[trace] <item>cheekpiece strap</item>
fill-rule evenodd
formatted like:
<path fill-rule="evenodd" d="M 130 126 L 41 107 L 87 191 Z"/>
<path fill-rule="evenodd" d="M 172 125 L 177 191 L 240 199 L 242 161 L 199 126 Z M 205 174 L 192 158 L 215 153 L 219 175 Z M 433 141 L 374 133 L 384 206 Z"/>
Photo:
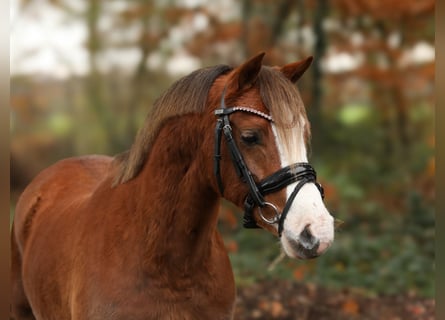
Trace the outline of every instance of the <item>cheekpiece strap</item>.
<path fill-rule="evenodd" d="M 222 94 L 220 103 L 220 107 L 213 112 L 217 117 L 217 124 L 215 130 L 214 170 L 216 177 L 219 190 L 222 196 L 224 191 L 220 170 L 221 150 L 221 138 L 223 133 L 226 140 L 235 169 L 239 177 L 249 186 L 250 194 L 255 204 L 261 207 L 264 206 L 264 199 L 258 187 L 237 146 L 232 134 L 232 128 L 230 124 L 229 115 L 235 112 L 247 112 L 263 118 L 269 121 L 273 121 L 271 116 L 255 109 L 241 106 L 227 107 L 225 103 L 225 97 L 226 87 L 225 87 Z"/>

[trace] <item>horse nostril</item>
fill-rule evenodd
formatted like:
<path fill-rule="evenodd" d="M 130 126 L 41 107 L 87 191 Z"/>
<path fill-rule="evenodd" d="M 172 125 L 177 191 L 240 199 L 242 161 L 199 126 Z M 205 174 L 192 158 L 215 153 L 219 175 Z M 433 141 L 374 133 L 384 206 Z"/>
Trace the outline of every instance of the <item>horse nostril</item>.
<path fill-rule="evenodd" d="M 286 234 L 285 241 L 283 244 L 285 248 L 290 248 L 291 252 L 291 256 L 295 256 L 302 259 L 310 259 L 318 257 L 328 249 L 332 241 L 325 241 L 321 242 L 319 238 L 313 235 L 310 229 L 310 225 L 307 225 L 299 235 L 298 237 L 292 236 L 292 233 Z"/>
<path fill-rule="evenodd" d="M 308 224 L 300 234 L 299 239 L 300 244 L 303 248 L 310 251 L 315 251 L 317 250 L 320 243 L 319 239 L 313 236 L 310 230 L 309 231 L 309 226 Z"/>

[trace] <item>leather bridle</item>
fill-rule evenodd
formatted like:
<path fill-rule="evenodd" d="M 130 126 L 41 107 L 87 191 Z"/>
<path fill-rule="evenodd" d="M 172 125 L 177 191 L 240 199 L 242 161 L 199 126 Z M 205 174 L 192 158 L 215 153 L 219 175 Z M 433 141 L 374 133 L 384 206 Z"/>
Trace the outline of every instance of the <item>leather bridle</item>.
<path fill-rule="evenodd" d="M 249 192 L 245 199 L 243 225 L 246 228 L 260 228 L 255 220 L 253 216 L 253 209 L 258 206 L 261 219 L 268 224 L 278 224 L 278 234 L 281 238 L 285 218 L 297 194 L 306 183 L 314 183 L 320 192 L 322 197 L 324 197 L 323 187 L 316 180 L 316 172 L 309 163 L 302 162 L 293 164 L 280 169 L 271 175 L 258 182 L 256 182 L 252 174 L 248 168 L 234 139 L 232 133 L 232 128 L 230 124 L 229 115 L 236 112 L 247 112 L 263 118 L 273 123 L 273 120 L 271 116 L 257 110 L 247 107 L 236 106 L 232 107 L 226 107 L 225 100 L 226 87 L 223 91 L 219 108 L 214 112 L 217 117 L 215 133 L 214 170 L 219 190 L 222 196 L 224 193 L 224 189 L 220 170 L 221 150 L 221 139 L 223 133 L 231 156 L 232 161 L 238 176 L 249 186 Z M 278 191 L 297 181 L 297 183 L 293 191 L 289 197 L 281 214 L 277 207 L 272 203 L 265 201 L 264 196 Z M 270 219 L 263 215 L 263 208 L 268 207 L 275 211 L 275 216 Z"/>

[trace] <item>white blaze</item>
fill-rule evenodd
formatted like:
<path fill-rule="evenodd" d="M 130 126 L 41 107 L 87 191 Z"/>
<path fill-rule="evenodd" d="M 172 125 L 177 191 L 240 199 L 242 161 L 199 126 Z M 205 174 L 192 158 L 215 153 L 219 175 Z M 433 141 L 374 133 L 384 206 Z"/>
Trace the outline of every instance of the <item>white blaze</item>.
<path fill-rule="evenodd" d="M 300 189 L 295 198 L 288 213 L 283 225 L 283 235 L 281 239 L 282 244 L 285 251 L 289 256 L 295 256 L 289 244 L 288 239 L 298 241 L 299 236 L 305 227 L 309 225 L 309 229 L 313 236 L 319 239 L 321 243 L 329 244 L 333 241 L 334 237 L 333 217 L 328 212 L 323 202 L 319 191 L 314 183 L 307 183 Z M 291 129 L 281 129 L 284 130 L 293 130 L 288 141 L 283 141 L 275 125 L 272 123 L 272 128 L 275 138 L 281 161 L 281 166 L 285 167 L 292 164 L 300 162 L 308 162 L 306 148 L 303 133 L 304 123 L 302 118 L 299 125 Z M 298 182 L 296 182 L 287 186 L 286 192 L 288 200 Z"/>

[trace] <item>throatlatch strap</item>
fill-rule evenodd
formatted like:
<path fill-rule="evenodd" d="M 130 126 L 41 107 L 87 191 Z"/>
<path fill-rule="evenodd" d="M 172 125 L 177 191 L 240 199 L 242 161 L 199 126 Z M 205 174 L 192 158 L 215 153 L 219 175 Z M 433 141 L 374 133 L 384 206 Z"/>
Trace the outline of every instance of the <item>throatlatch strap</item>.
<path fill-rule="evenodd" d="M 214 173 L 217 179 L 217 182 L 218 186 L 221 196 L 224 194 L 224 189 L 220 172 L 220 168 L 221 152 L 220 153 L 221 145 L 221 133 L 223 125 L 223 120 L 218 118 L 217 123 L 215 130 L 214 161 Z"/>

